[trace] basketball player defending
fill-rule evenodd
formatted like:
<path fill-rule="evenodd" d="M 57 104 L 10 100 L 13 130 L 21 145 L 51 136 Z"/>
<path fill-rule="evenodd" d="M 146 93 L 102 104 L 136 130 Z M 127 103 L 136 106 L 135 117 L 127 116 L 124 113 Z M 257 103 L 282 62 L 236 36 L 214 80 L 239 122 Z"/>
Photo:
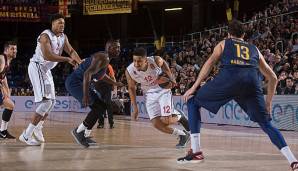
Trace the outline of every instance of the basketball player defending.
<path fill-rule="evenodd" d="M 92 109 L 87 115 L 84 121 L 76 128 L 71 132 L 73 136 L 77 143 L 85 147 L 90 147 L 88 146 L 97 143 L 90 138 L 90 134 L 93 127 L 96 123 L 99 117 L 99 113 L 105 109 L 106 105 L 99 92 L 95 90 L 96 82 L 91 84 L 91 80 L 96 79 L 101 79 L 106 82 L 113 85 L 118 86 L 123 86 L 123 83 L 113 81 L 110 77 L 106 75 L 106 70 L 110 60 L 110 58 L 115 58 L 119 56 L 120 52 L 120 45 L 119 40 L 109 40 L 106 44 L 105 48 L 105 52 L 98 52 L 85 59 L 78 67 L 78 68 L 71 73 L 67 78 L 65 83 L 66 89 L 69 93 L 81 103 L 84 108 L 88 106 Z"/>
<path fill-rule="evenodd" d="M 175 146 L 178 148 L 184 148 L 189 139 L 189 129 L 187 120 L 183 113 L 184 112 L 173 110 L 172 101 L 172 95 L 170 89 L 164 89 L 160 87 L 157 83 L 158 76 L 163 72 L 168 76 L 173 84 L 176 84 L 175 80 L 166 62 L 162 58 L 157 56 L 151 57 L 147 57 L 147 51 L 143 48 L 137 48 L 133 53 L 133 63 L 128 66 L 125 74 L 127 79 L 128 85 L 128 89 L 131 101 L 133 108 L 132 119 L 137 120 L 138 116 L 138 109 L 136 101 L 136 83 L 140 83 L 144 94 L 146 110 L 154 127 L 162 132 L 175 135 L 180 137 L 179 143 Z M 168 126 L 177 122 L 181 123 L 185 129 L 184 131 L 174 128 Z"/>
<path fill-rule="evenodd" d="M 15 137 L 13 136 L 7 131 L 8 123 L 9 122 L 14 108 L 14 104 L 10 97 L 10 90 L 7 82 L 7 78 L 6 75 L 9 70 L 9 67 L 11 62 L 15 57 L 16 59 L 17 50 L 17 46 L 16 42 L 11 41 L 4 43 L 4 52 L 0 57 L 0 86 L 1 90 L 0 97 L 0 105 L 4 107 L 4 110 L 2 115 L 2 119 L 0 131 L 0 139 L 15 139 Z"/>
<path fill-rule="evenodd" d="M 51 111 L 55 104 L 55 91 L 53 79 L 51 72 L 51 70 L 56 66 L 58 62 L 66 62 L 74 66 L 82 62 L 76 51 L 72 47 L 69 42 L 67 36 L 63 33 L 65 24 L 64 16 L 60 14 L 54 14 L 51 19 L 51 30 L 47 30 L 43 31 L 37 39 L 37 46 L 34 54 L 30 61 L 28 68 L 28 72 L 30 80 L 32 84 L 35 98 L 35 102 L 40 103 L 36 109 L 35 115 L 33 114 L 31 122 L 27 128 L 20 136 L 19 140 L 29 145 L 40 145 L 40 142 L 45 142 L 42 132 L 42 125 L 46 117 Z M 70 57 L 61 56 L 63 49 Z M 33 134 L 36 139 L 33 138 Z"/>
<path fill-rule="evenodd" d="M 277 78 L 275 74 L 265 61 L 264 57 L 259 51 L 257 47 L 244 41 L 244 30 L 242 24 L 238 21 L 234 20 L 229 25 L 229 35 L 228 39 L 221 41 L 215 48 L 213 53 L 204 65 L 194 85 L 184 94 L 183 98 L 187 102 L 189 121 L 191 132 L 191 149 L 186 156 L 178 159 L 178 163 L 193 163 L 202 161 L 205 158 L 200 150 L 200 132 L 201 122 L 200 109 L 202 106 L 213 113 L 217 113 L 221 106 L 225 104 L 231 100 L 235 100 L 240 106 L 249 116 L 251 120 L 258 123 L 260 127 L 269 137 L 271 141 L 281 152 L 285 156 L 289 162 L 292 170 L 298 170 L 298 162 L 289 148 L 279 130 L 272 126 L 270 113 L 272 106 L 272 100 L 277 84 Z M 200 84 L 209 74 L 213 66 L 220 60 L 221 62 L 221 69 L 218 75 L 212 80 L 208 82 L 199 89 L 198 88 Z M 262 73 L 268 81 L 267 95 L 265 100 L 263 95 L 261 79 L 259 77 L 259 73 Z"/>

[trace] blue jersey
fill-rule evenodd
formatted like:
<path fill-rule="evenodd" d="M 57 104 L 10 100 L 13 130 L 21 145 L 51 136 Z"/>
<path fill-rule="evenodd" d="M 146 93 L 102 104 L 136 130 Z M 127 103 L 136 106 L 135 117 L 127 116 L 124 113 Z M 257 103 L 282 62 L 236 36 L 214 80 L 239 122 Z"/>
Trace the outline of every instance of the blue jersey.
<path fill-rule="evenodd" d="M 221 66 L 222 68 L 229 67 L 253 67 L 258 68 L 259 66 L 259 54 L 257 48 L 253 45 L 239 39 L 226 39 L 225 41 L 225 45 L 222 56 L 221 57 Z"/>
<path fill-rule="evenodd" d="M 225 39 L 225 46 L 221 58 L 221 69 L 214 79 L 208 82 L 199 89 L 196 94 L 194 98 L 195 103 L 214 113 L 217 113 L 221 106 L 234 99 L 238 104 L 249 116 L 252 121 L 260 122 L 264 122 L 266 120 L 270 120 L 270 115 L 268 115 L 266 108 L 262 90 L 262 83 L 260 79 L 259 62 L 259 53 L 256 46 L 250 44 L 246 42 L 242 41 L 238 39 Z"/>
<path fill-rule="evenodd" d="M 83 80 L 84 76 L 84 72 L 88 69 L 91 64 L 93 57 L 93 56 L 86 58 L 78 67 L 73 73 L 79 80 Z M 104 69 L 99 70 L 96 74 L 92 75 L 92 79 L 97 79 L 101 78 L 105 75 L 107 67 L 102 68 Z"/>

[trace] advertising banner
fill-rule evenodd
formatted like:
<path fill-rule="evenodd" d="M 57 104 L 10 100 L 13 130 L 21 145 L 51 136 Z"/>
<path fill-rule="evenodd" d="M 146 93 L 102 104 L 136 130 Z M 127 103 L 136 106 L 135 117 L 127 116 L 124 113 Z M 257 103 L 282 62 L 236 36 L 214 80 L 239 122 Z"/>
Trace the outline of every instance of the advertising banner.
<path fill-rule="evenodd" d="M 298 130 L 298 95 L 276 95 L 273 99 L 272 110 L 271 115 L 272 113 L 272 124 L 280 129 L 289 130 Z M 232 125 L 237 125 L 254 127 L 258 127 L 258 123 L 252 122 L 246 114 L 235 101 L 231 101 L 221 107 L 217 114 L 214 114 L 205 109 L 201 108 L 201 116 L 202 122 L 207 123 L 225 124 Z M 137 103 L 139 111 L 139 116 L 143 118 L 149 118 L 148 114 L 146 113 L 146 109 L 144 99 L 142 96 L 137 96 Z M 174 107 L 183 111 L 187 114 L 187 105 L 183 101 L 182 96 L 173 96 Z"/>
<path fill-rule="evenodd" d="M 84 0 L 83 3 L 83 14 L 86 15 L 109 14 L 126 13 L 131 13 L 132 11 L 132 0 Z"/>

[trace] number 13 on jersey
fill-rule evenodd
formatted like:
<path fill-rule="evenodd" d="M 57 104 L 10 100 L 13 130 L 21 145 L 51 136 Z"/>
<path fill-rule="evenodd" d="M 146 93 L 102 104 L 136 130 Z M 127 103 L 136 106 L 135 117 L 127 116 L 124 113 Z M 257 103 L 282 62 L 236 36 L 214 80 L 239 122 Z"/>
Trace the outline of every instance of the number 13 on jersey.
<path fill-rule="evenodd" d="M 250 58 L 249 52 L 249 48 L 245 46 L 238 44 L 234 44 L 236 47 L 236 51 L 237 49 L 236 54 L 237 52 L 237 57 L 241 58 L 245 60 L 249 60 Z"/>

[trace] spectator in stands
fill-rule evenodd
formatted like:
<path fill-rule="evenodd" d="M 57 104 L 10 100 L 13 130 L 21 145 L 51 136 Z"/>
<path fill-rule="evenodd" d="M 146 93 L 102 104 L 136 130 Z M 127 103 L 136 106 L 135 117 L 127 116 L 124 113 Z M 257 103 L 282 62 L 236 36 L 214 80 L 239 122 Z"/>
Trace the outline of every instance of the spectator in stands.
<path fill-rule="evenodd" d="M 174 58 L 172 61 L 171 67 L 172 67 L 176 69 L 175 72 L 178 71 L 178 72 L 183 68 L 179 65 L 178 65 L 176 60 Z"/>
<path fill-rule="evenodd" d="M 284 89 L 282 94 L 288 95 L 286 94 L 292 95 L 290 94 L 295 94 L 295 86 L 292 78 L 291 77 L 287 77 L 286 80 L 286 85 L 285 89 Z"/>
<path fill-rule="evenodd" d="M 16 94 L 19 96 L 26 96 L 26 94 L 24 88 L 21 88 L 19 92 Z"/>

